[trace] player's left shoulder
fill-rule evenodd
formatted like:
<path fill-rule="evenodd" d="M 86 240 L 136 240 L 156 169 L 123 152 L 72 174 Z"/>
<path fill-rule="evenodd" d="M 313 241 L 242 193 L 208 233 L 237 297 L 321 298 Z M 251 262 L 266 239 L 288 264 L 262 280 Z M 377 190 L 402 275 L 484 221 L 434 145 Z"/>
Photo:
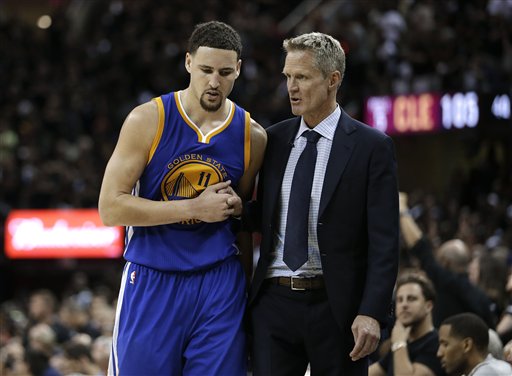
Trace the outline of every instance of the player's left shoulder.
<path fill-rule="evenodd" d="M 251 140 L 255 143 L 261 146 L 265 146 L 267 141 L 267 134 L 264 128 L 258 123 L 253 119 L 251 117 L 251 125 L 250 129 L 251 135 Z"/>

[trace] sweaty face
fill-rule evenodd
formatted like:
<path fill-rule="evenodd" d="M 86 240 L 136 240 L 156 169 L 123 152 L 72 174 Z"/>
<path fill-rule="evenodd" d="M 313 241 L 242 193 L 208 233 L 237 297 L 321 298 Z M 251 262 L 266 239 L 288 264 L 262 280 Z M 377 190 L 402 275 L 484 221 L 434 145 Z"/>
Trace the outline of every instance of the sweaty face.
<path fill-rule="evenodd" d="M 186 67 L 191 76 L 190 86 L 193 94 L 199 102 L 201 106 L 205 111 L 214 112 L 220 109 L 233 87 L 234 83 L 240 72 L 241 61 L 237 59 L 237 55 L 235 51 L 219 49 L 201 46 L 195 53 L 191 54 L 187 53 L 186 60 Z"/>
<path fill-rule="evenodd" d="M 303 116 L 306 123 L 312 127 L 329 115 L 332 110 L 332 104 L 329 100 L 329 77 L 324 77 L 323 73 L 315 65 L 314 55 L 309 51 L 297 50 L 299 51 L 289 51 L 286 57 L 283 72 L 287 80 L 287 86 L 291 107 L 292 113 L 297 116 Z"/>
<path fill-rule="evenodd" d="M 406 327 L 414 325 L 421 322 L 430 313 L 432 305 L 431 301 L 426 301 L 421 288 L 417 283 L 406 283 L 398 288 L 396 295 L 396 318 Z"/>
<path fill-rule="evenodd" d="M 464 373 L 466 361 L 461 340 L 457 338 L 450 336 L 451 325 L 442 325 L 439 329 L 439 346 L 437 355 L 441 362 L 441 365 L 448 375 L 460 375 Z"/>

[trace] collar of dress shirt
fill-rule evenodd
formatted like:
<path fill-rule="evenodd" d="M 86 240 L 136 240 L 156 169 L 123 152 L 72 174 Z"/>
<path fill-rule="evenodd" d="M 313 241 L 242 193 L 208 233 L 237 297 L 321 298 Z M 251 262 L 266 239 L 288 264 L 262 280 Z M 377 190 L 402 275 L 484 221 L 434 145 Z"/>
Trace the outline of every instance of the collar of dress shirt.
<path fill-rule="evenodd" d="M 313 129 L 323 137 L 333 141 L 335 131 L 341 115 L 341 109 L 337 103 L 336 107 L 332 113 L 324 119 L 317 125 Z M 295 137 L 295 141 L 301 136 L 304 131 L 312 129 L 308 127 L 304 120 L 301 116 L 301 121 L 299 129 Z"/>

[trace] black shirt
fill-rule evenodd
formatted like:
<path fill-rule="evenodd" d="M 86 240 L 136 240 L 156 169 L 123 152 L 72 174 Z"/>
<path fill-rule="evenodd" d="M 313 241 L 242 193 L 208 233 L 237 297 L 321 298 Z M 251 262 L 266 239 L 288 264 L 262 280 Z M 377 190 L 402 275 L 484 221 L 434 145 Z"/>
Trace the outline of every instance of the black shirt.
<path fill-rule="evenodd" d="M 434 330 L 412 342 L 408 342 L 407 349 L 411 363 L 419 363 L 428 367 L 435 375 L 442 376 L 446 375 L 436 354 L 439 346 L 438 339 L 438 334 L 436 330 Z M 390 351 L 378 362 L 385 371 L 387 375 L 392 376 L 394 375 L 393 360 L 393 352 Z"/>

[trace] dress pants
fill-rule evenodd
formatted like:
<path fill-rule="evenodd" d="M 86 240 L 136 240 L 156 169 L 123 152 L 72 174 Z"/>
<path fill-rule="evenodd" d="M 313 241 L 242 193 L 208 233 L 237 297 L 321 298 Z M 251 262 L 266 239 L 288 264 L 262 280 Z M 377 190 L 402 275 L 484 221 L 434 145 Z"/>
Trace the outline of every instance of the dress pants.
<path fill-rule="evenodd" d="M 293 291 L 289 287 L 277 285 L 265 282 L 256 301 L 250 306 L 251 340 L 251 359 L 254 376 L 303 376 L 309 362 L 312 376 L 328 375 L 337 376 L 358 376 L 367 375 L 368 369 L 368 359 L 366 358 L 353 362 L 348 355 L 355 345 L 350 326 L 342 332 L 333 317 L 328 301 L 325 289 L 301 291 Z"/>

